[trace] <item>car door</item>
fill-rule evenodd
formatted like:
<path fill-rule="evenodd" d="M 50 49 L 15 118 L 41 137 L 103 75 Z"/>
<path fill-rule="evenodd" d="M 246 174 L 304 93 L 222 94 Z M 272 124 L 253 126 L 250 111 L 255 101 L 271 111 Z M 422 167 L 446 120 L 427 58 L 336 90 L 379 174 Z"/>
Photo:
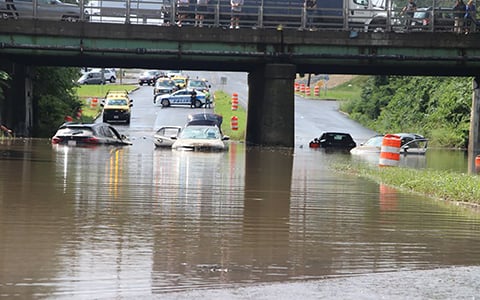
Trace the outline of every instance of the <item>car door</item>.
<path fill-rule="evenodd" d="M 173 104 L 182 104 L 189 105 L 191 100 L 191 95 L 189 91 L 185 90 L 181 90 L 181 91 L 176 92 L 174 96 L 172 97 L 171 102 Z"/>

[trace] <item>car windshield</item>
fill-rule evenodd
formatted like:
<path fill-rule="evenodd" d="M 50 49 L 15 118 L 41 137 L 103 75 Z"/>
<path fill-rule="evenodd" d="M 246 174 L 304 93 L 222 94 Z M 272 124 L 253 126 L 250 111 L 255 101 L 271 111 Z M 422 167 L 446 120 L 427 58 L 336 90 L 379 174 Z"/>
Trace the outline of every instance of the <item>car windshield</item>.
<path fill-rule="evenodd" d="M 127 103 L 128 103 L 126 99 L 108 99 L 107 104 L 110 105 L 127 105 Z"/>
<path fill-rule="evenodd" d="M 364 146 L 368 146 L 381 147 L 383 139 L 383 136 L 376 136 L 371 138 L 364 143 Z"/>
<path fill-rule="evenodd" d="M 206 86 L 204 82 L 202 81 L 190 81 L 189 85 L 191 86 L 189 87 L 204 87 Z"/>
<path fill-rule="evenodd" d="M 185 79 L 174 79 L 174 82 L 177 83 L 183 84 L 185 81 Z"/>
<path fill-rule="evenodd" d="M 168 87 L 170 87 L 174 85 L 175 83 L 171 81 L 168 81 L 164 80 L 162 81 L 157 81 L 157 86 Z"/>
<path fill-rule="evenodd" d="M 185 139 L 220 139 L 221 137 L 220 131 L 219 131 L 218 127 L 212 126 L 188 126 L 186 127 L 185 127 L 180 136 L 180 138 Z"/>
<path fill-rule="evenodd" d="M 426 18 L 428 18 L 428 13 L 424 11 L 418 11 L 414 13 L 413 18 L 421 19 Z"/>

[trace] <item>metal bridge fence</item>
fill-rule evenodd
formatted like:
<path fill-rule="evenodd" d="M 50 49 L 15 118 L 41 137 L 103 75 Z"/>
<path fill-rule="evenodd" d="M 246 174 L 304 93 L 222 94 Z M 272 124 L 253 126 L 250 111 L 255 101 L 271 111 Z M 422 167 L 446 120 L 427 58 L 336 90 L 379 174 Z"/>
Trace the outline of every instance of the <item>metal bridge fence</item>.
<path fill-rule="evenodd" d="M 375 7 L 371 9 L 351 9 L 347 7 L 337 8 L 318 7 L 311 9 L 307 9 L 302 5 L 291 5 L 294 1 L 288 2 L 290 5 L 280 6 L 259 5 L 261 6 L 244 5 L 239 15 L 240 21 L 240 28 L 274 28 L 278 29 L 291 28 L 299 30 L 324 30 L 400 32 L 409 31 L 454 31 L 454 13 L 451 8 L 434 7 L 435 0 L 432 0 L 432 6 L 419 8 L 412 19 L 401 13 L 401 9 L 393 8 Z M 170 0 L 79 0 L 78 5 L 63 5 L 57 0 L 0 0 L 0 17 L 5 18 L 18 18 L 51 19 L 62 21 L 156 25 L 161 26 L 174 26 L 178 20 L 178 7 Z M 185 17 L 182 22 L 182 26 L 218 27 L 229 28 L 232 15 L 229 1 L 216 0 L 210 2 L 202 13 L 203 17 L 201 24 L 197 18 L 196 4 L 191 3 L 188 7 L 182 9 L 182 13 Z"/>

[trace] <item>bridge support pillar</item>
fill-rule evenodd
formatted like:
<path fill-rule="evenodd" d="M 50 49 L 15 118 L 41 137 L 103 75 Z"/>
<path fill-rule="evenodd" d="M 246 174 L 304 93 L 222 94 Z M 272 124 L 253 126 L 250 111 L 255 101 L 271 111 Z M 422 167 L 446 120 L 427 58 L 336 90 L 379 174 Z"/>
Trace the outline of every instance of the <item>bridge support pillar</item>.
<path fill-rule="evenodd" d="M 472 104 L 470 124 L 469 138 L 468 151 L 468 172 L 471 174 L 476 172 L 475 160 L 476 156 L 480 154 L 480 77 L 478 76 L 473 79 L 473 87 Z"/>
<path fill-rule="evenodd" d="M 268 64 L 249 73 L 248 78 L 249 92 L 247 125 L 246 134 L 246 141 L 247 145 L 272 146 L 294 147 L 294 82 L 296 71 L 295 65 L 287 64 Z"/>
<path fill-rule="evenodd" d="M 6 72 L 10 74 L 12 80 L 9 82 L 10 86 L 5 95 L 5 99 L 0 108 L 0 123 L 12 130 L 16 136 L 21 136 L 28 137 L 32 136 L 33 122 L 33 83 L 31 75 L 32 71 L 31 67 L 15 63 L 8 63 L 2 62 L 2 66 Z"/>

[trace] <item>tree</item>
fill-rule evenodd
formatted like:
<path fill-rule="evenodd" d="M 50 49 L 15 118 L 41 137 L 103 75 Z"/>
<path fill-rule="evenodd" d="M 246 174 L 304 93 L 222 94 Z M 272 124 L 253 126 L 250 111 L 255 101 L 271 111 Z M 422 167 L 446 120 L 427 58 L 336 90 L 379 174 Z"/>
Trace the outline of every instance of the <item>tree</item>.
<path fill-rule="evenodd" d="M 35 68 L 35 74 L 33 88 L 33 98 L 35 115 L 34 118 L 35 122 L 33 132 L 34 137 L 51 137 L 55 132 L 60 124 L 64 123 L 64 118 L 69 115 L 74 116 L 82 104 L 74 90 L 76 80 L 79 74 L 77 68 L 41 67 Z"/>

